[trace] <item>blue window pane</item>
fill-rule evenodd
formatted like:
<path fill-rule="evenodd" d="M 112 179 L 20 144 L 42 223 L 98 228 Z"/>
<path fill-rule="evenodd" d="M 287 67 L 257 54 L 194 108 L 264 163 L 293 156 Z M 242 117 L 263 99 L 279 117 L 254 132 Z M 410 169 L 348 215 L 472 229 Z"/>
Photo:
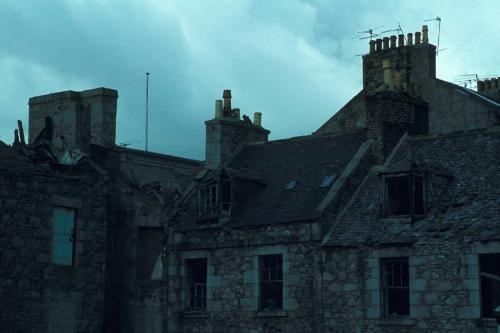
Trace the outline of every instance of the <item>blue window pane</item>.
<path fill-rule="evenodd" d="M 53 263 L 64 265 L 72 265 L 73 261 L 74 225 L 74 210 L 72 209 L 58 207 L 54 209 L 53 223 L 52 260 Z"/>

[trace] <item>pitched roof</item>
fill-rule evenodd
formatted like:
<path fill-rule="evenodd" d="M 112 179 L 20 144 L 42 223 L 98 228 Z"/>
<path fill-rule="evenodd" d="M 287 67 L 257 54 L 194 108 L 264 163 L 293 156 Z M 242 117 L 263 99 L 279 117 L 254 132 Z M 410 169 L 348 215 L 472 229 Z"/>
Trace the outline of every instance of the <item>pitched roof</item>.
<path fill-rule="evenodd" d="M 328 192 L 330 186 L 320 187 L 325 177 L 340 175 L 365 140 L 364 133 L 338 136 L 306 136 L 257 144 L 251 144 L 246 146 L 233 158 L 228 167 L 242 174 L 250 172 L 254 175 L 258 175 L 265 185 L 254 188 L 248 199 L 231 219 L 231 225 L 249 225 L 278 223 L 305 220 L 317 217 L 316 209 Z M 295 186 L 290 185 L 295 181 Z"/>
<path fill-rule="evenodd" d="M 325 245 L 334 246 L 354 246 L 362 244 L 407 243 L 425 240 L 436 240 L 444 238 L 461 237 L 468 241 L 476 241 L 500 239 L 500 178 L 496 175 L 500 174 L 500 127 L 487 130 L 479 130 L 445 135 L 409 138 L 400 148 L 389 165 L 389 169 L 402 169 L 411 161 L 419 161 L 429 165 L 438 165 L 453 174 L 453 178 L 439 195 L 430 197 L 425 218 L 412 222 L 407 218 L 387 218 L 383 219 L 379 217 L 380 179 L 375 171 L 370 172 L 357 194 L 333 227 L 325 241 Z"/>

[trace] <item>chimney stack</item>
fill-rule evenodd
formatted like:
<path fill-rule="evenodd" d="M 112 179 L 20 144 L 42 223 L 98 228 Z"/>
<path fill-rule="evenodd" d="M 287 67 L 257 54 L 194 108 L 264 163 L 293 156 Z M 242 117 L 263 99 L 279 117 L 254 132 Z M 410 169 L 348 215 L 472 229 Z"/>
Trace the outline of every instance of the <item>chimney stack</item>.
<path fill-rule="evenodd" d="M 383 62 L 383 66 L 384 84 L 384 88 L 393 89 L 392 71 L 391 60 L 389 59 L 384 59 Z"/>

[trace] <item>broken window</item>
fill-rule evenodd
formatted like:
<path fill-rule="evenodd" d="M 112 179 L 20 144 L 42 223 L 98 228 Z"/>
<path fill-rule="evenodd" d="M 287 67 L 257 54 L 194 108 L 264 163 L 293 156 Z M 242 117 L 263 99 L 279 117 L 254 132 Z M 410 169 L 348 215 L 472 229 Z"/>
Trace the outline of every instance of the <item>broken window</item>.
<path fill-rule="evenodd" d="M 218 203 L 218 199 L 217 186 L 216 181 L 200 188 L 199 193 L 199 201 L 198 199 L 199 207 L 199 217 L 212 216 L 217 214 Z"/>
<path fill-rule="evenodd" d="M 409 277 L 408 258 L 390 258 L 381 260 L 381 266 L 382 272 L 381 276 L 382 280 L 382 299 L 384 316 L 388 317 L 401 316 L 408 316 L 410 311 L 409 300 Z"/>
<path fill-rule="evenodd" d="M 224 217 L 229 217 L 231 212 L 231 183 L 230 179 L 224 178 L 221 181 L 221 216 Z"/>
<path fill-rule="evenodd" d="M 186 273 L 187 281 L 188 303 L 189 308 L 195 310 L 202 310 L 206 309 L 207 299 L 207 258 L 198 258 L 196 259 L 190 259 L 186 260 Z"/>
<path fill-rule="evenodd" d="M 480 272 L 481 280 L 481 312 L 483 318 L 495 318 L 500 321 L 500 253 L 494 253 L 490 254 L 483 254 L 479 255 Z"/>
<path fill-rule="evenodd" d="M 273 310 L 282 308 L 283 300 L 283 280 L 282 257 L 281 253 L 274 255 L 265 255 L 260 257 L 260 308 L 263 310 Z"/>
<path fill-rule="evenodd" d="M 162 227 L 139 227 L 137 230 L 136 263 L 136 279 L 141 280 L 150 280 L 148 279 L 158 280 L 162 278 L 162 254 L 164 231 Z"/>
<path fill-rule="evenodd" d="M 53 223 L 52 246 L 52 262 L 56 264 L 65 265 L 69 266 L 73 265 L 75 242 L 75 210 L 70 208 L 56 207 L 53 212 Z"/>
<path fill-rule="evenodd" d="M 423 175 L 411 174 L 396 176 L 385 176 L 385 216 L 418 215 L 423 215 L 425 212 L 424 197 L 425 199 L 424 180 Z"/>

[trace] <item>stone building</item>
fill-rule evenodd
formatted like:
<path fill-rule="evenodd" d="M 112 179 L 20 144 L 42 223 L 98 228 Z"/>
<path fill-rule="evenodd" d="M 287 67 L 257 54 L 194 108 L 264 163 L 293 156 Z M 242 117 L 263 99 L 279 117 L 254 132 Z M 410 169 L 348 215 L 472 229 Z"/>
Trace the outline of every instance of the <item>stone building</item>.
<path fill-rule="evenodd" d="M 0 239 L 2 266 L 0 277 L 0 330 L 8 332 L 343 332 L 429 332 L 492 333 L 500 331 L 500 185 L 495 176 L 500 170 L 500 104 L 498 79 L 478 82 L 478 92 L 436 78 L 436 47 L 429 43 L 426 25 L 420 32 L 370 41 L 368 54 L 363 57 L 363 89 L 311 135 L 270 141 L 259 111 L 251 119 L 232 106 L 231 90 L 224 91 L 222 100 L 216 100 L 214 117 L 206 122 L 206 158 L 204 162 L 120 147 L 115 144 L 117 91 L 101 88 L 79 92 L 64 92 L 30 98 L 29 143 L 25 142 L 22 126 L 17 130 L 13 147 L 0 144 Z"/>

